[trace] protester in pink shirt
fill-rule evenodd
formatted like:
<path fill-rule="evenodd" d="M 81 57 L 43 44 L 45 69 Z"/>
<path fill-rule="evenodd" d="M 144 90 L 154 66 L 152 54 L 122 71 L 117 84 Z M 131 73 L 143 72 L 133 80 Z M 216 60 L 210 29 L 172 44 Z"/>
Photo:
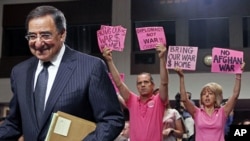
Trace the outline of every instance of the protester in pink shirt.
<path fill-rule="evenodd" d="M 185 88 L 184 78 L 184 74 L 182 70 L 176 67 L 176 71 L 180 78 L 180 87 L 181 99 L 183 102 L 187 110 L 192 116 L 194 118 L 195 124 L 195 140 L 198 141 L 224 141 L 224 129 L 226 122 L 227 118 L 232 110 L 234 109 L 234 106 L 237 100 L 240 93 L 241 85 L 241 74 L 236 74 L 234 87 L 232 96 L 229 98 L 227 103 L 223 106 L 220 105 L 223 98 L 222 95 L 222 87 L 218 84 L 213 82 L 207 83 L 209 84 L 204 85 L 201 91 L 200 96 L 201 107 L 200 108 L 196 106 L 188 99 Z M 245 64 L 244 62 L 242 65 L 242 69 L 244 68 Z"/>
<path fill-rule="evenodd" d="M 120 94 L 124 100 L 127 108 L 129 109 L 130 120 L 129 121 L 130 127 L 130 131 L 129 135 L 130 141 L 162 141 L 162 136 L 163 125 L 162 121 L 164 113 L 164 109 L 168 102 L 168 71 L 166 68 L 166 47 L 161 44 L 157 44 L 156 47 L 160 61 L 160 79 L 159 94 L 154 95 L 153 93 L 155 85 L 152 77 L 150 73 L 145 72 L 138 75 L 136 83 L 139 95 L 132 92 L 121 79 L 118 71 L 114 64 L 112 57 L 112 50 L 107 47 L 103 48 L 103 57 L 105 58 L 114 82 L 119 91 Z"/>

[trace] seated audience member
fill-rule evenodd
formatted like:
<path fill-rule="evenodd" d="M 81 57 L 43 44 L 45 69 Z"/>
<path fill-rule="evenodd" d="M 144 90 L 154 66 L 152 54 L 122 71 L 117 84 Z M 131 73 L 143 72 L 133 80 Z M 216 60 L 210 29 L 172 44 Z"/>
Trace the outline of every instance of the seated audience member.
<path fill-rule="evenodd" d="M 175 141 L 179 138 L 182 138 L 184 130 L 183 127 L 184 129 L 182 122 L 182 118 L 178 111 L 177 110 L 172 108 L 169 105 L 168 108 L 166 108 L 163 119 L 163 141 Z"/>
<path fill-rule="evenodd" d="M 129 136 L 129 110 L 125 107 L 123 107 L 123 111 L 124 115 L 125 123 L 123 130 L 121 132 L 114 141 L 130 141 Z"/>
<path fill-rule="evenodd" d="M 187 118 L 191 117 L 190 113 L 187 111 L 182 101 L 181 102 L 180 93 L 178 93 L 175 95 L 176 105 L 175 109 L 177 109 L 179 113 L 183 116 L 184 119 Z M 195 103 L 192 99 L 191 101 L 191 92 L 186 92 L 187 95 L 190 101 L 195 105 Z"/>
<path fill-rule="evenodd" d="M 224 131 L 225 129 L 224 133 L 225 131 L 225 141 L 229 141 L 229 138 L 230 126 L 233 122 L 234 115 L 234 111 L 232 110 L 227 118 L 225 127 Z M 227 100 L 224 102 L 222 102 L 221 106 L 224 106 L 226 104 Z"/>
<path fill-rule="evenodd" d="M 175 96 L 176 103 L 176 107 L 175 107 L 181 115 L 183 118 L 183 124 L 185 127 L 184 133 L 183 136 L 183 141 L 194 141 L 195 136 L 194 121 L 192 117 L 181 100 L 180 93 L 177 93 Z M 192 100 L 191 99 L 191 92 L 186 92 L 186 93 L 187 94 L 189 101 L 190 99 L 195 106 L 195 102 Z"/>
<path fill-rule="evenodd" d="M 129 121 L 125 121 L 125 125 L 123 130 L 122 130 L 120 134 L 114 141 L 130 141 L 129 138 Z"/>
<path fill-rule="evenodd" d="M 195 131 L 194 124 L 195 124 L 193 119 L 192 117 L 188 117 L 188 118 L 183 119 L 183 123 L 185 127 L 185 132 L 183 136 L 183 140 L 181 141 L 194 141 L 195 139 Z"/>

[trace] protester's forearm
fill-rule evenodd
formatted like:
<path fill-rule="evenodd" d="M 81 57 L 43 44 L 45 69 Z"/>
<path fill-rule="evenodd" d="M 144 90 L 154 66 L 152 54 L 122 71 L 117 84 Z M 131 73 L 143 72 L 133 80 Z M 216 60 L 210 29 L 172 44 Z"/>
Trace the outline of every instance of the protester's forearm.
<path fill-rule="evenodd" d="M 113 80 L 116 86 L 119 87 L 120 86 L 122 82 L 120 76 L 120 74 L 118 70 L 114 64 L 114 62 L 113 61 L 109 61 L 107 62 L 109 69 L 109 70 L 111 74 Z"/>
<path fill-rule="evenodd" d="M 236 100 L 238 97 L 240 92 L 241 86 L 241 74 L 236 74 L 235 79 L 235 83 L 233 92 L 233 96 Z"/>
<path fill-rule="evenodd" d="M 187 97 L 185 87 L 184 76 L 180 77 L 180 91 L 181 97 L 181 101 L 186 102 L 187 101 Z"/>
<path fill-rule="evenodd" d="M 109 69 L 109 70 L 111 74 L 113 80 L 116 86 L 119 90 L 120 94 L 124 100 L 125 102 L 129 97 L 129 95 L 130 91 L 121 79 L 120 76 L 120 74 L 113 61 L 109 61 L 107 62 Z"/>
<path fill-rule="evenodd" d="M 168 69 L 166 69 L 166 65 L 165 61 L 166 63 L 165 57 L 161 57 L 163 58 L 160 58 L 160 80 L 161 80 L 160 84 L 160 88 L 159 88 L 161 99 L 164 101 L 168 100 L 168 84 L 169 80 L 168 75 Z"/>

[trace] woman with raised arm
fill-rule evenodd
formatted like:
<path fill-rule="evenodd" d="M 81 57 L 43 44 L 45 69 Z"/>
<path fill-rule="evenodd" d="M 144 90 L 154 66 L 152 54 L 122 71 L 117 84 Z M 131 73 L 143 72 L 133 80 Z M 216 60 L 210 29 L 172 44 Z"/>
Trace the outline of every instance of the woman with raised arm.
<path fill-rule="evenodd" d="M 240 93 L 241 83 L 241 74 L 236 74 L 234 87 L 232 96 L 228 99 L 228 101 L 224 106 L 220 106 L 220 104 L 222 100 L 222 88 L 218 83 L 212 82 L 208 83 L 202 87 L 200 95 L 201 107 L 198 107 L 193 104 L 192 103 L 187 97 L 184 80 L 184 74 L 182 70 L 176 67 L 176 71 L 179 76 L 180 80 L 180 87 L 181 99 L 183 102 L 188 111 L 192 116 L 195 122 L 195 140 L 198 141 L 224 141 L 224 129 L 226 122 L 227 118 L 234 107 Z M 242 71 L 244 69 L 245 63 L 243 63 L 241 67 Z"/>

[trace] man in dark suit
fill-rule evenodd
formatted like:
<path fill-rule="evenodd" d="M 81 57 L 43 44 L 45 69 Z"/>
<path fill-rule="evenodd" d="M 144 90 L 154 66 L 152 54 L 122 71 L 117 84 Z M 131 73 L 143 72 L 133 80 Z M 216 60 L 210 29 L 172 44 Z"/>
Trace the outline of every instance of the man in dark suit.
<path fill-rule="evenodd" d="M 108 75 L 107 67 L 101 59 L 70 49 L 64 42 L 66 38 L 66 20 L 62 12 L 54 7 L 50 6 L 39 6 L 30 12 L 26 19 L 27 37 L 30 51 L 35 56 L 15 66 L 12 71 L 11 76 L 11 86 L 13 94 L 10 104 L 10 112 L 5 121 L 0 127 L 0 139 L 16 139 L 23 134 L 25 141 L 44 141 L 50 124 L 51 116 L 53 112 L 61 111 L 95 122 L 97 126 L 95 131 L 91 133 L 83 140 L 88 141 L 112 141 L 117 137 L 122 130 L 124 125 L 124 117 L 112 83 Z M 43 64 L 45 62 L 50 62 L 47 67 L 47 80 L 44 99 L 42 99 L 42 110 L 37 110 L 38 102 L 36 98 L 41 91 L 36 92 L 39 74 L 45 67 Z"/>

